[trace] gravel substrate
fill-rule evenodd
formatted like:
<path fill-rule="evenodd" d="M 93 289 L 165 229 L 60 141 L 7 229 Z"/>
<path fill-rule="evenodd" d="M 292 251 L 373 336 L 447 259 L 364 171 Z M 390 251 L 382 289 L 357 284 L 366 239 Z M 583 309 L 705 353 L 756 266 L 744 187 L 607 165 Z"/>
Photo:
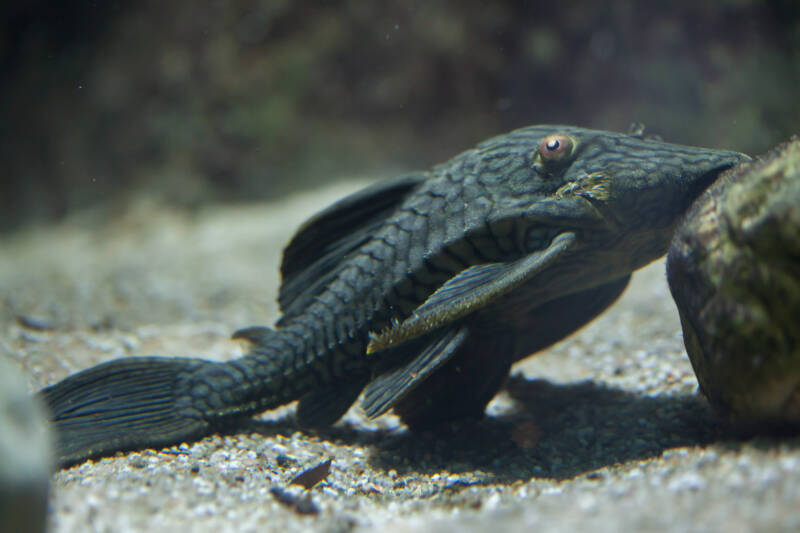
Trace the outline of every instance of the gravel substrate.
<path fill-rule="evenodd" d="M 538 356 L 516 365 L 507 389 L 490 404 L 488 418 L 479 424 L 446 429 L 436 434 L 410 435 L 392 414 L 369 422 L 356 406 L 332 429 L 319 433 L 300 432 L 291 421 L 292 405 L 266 414 L 239 431 L 159 451 L 145 450 L 84 463 L 52 475 L 49 524 L 52 532 L 194 531 L 198 532 L 391 531 L 534 531 L 800 531 L 800 451 L 798 438 L 737 439 L 719 423 L 696 393 L 697 384 L 682 345 L 678 317 L 666 286 L 663 261 L 638 273 L 621 300 L 593 324 Z M 144 201 L 110 225 L 95 227 L 90 214 L 58 226 L 26 231 L 0 239 L 0 356 L 10 358 L 31 377 L 31 391 L 56 381 L 77 370 L 116 357 L 138 354 L 186 355 L 222 360 L 238 356 L 241 349 L 227 338 L 237 327 L 272 323 L 277 316 L 278 266 L 282 247 L 304 218 L 358 185 L 353 183 L 308 193 L 271 205 L 214 208 L 194 213 L 177 213 Z M 331 458 L 330 473 L 310 491 L 289 483 L 296 475 Z"/>

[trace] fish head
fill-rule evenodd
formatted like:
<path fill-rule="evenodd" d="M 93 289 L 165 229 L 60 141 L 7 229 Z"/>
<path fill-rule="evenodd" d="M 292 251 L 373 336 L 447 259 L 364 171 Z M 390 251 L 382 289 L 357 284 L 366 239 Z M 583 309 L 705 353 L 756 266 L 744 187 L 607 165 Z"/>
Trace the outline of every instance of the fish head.
<path fill-rule="evenodd" d="M 639 135 L 631 135 L 569 127 L 553 126 L 540 133 L 538 144 L 532 157 L 532 168 L 537 180 L 550 181 L 556 189 L 550 198 L 580 200 L 589 205 L 616 231 L 632 230 L 651 231 L 660 230 L 670 235 L 682 213 L 725 170 L 739 163 L 751 159 L 747 155 L 731 151 L 671 144 Z"/>

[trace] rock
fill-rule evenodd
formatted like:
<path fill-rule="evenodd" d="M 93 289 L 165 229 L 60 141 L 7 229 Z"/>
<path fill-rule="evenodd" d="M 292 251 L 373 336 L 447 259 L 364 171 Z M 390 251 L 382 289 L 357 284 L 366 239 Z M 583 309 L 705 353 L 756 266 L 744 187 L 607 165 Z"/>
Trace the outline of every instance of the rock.
<path fill-rule="evenodd" d="M 0 443 L 0 532 L 45 532 L 49 482 L 52 467 L 51 446 L 44 409 L 30 393 L 25 385 L 25 379 L 15 364 L 6 357 L 0 356 Z"/>
<path fill-rule="evenodd" d="M 675 235 L 668 254 L 667 267 L 669 286 L 679 310 L 686 348 L 703 392 L 717 411 L 742 428 L 800 429 L 800 140 L 796 137 L 757 160 L 737 166 L 724 174 L 691 206 Z"/>

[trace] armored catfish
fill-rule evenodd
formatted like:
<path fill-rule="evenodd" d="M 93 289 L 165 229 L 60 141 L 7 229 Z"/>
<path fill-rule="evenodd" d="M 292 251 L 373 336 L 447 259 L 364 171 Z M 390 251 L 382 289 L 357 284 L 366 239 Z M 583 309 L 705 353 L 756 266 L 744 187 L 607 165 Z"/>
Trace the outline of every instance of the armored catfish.
<path fill-rule="evenodd" d="M 283 314 L 274 328 L 252 327 L 237 331 L 233 337 L 249 341 L 250 351 L 242 358 L 222 363 L 187 358 L 133 357 L 114 360 L 80 372 L 40 392 L 50 407 L 58 438 L 58 459 L 62 466 L 119 450 L 163 446 L 197 439 L 259 412 L 299 399 L 296 417 L 300 426 L 319 427 L 336 422 L 364 391 L 362 407 L 373 418 L 393 408 L 412 429 L 429 427 L 454 419 L 479 417 L 508 374 L 511 364 L 574 332 L 611 304 L 625 288 L 632 272 L 664 254 L 681 213 L 721 172 L 749 157 L 735 152 L 675 145 L 631 135 L 563 126 L 532 126 L 494 137 L 432 169 L 374 185 L 341 200 L 305 222 L 284 251 L 279 302 Z"/>

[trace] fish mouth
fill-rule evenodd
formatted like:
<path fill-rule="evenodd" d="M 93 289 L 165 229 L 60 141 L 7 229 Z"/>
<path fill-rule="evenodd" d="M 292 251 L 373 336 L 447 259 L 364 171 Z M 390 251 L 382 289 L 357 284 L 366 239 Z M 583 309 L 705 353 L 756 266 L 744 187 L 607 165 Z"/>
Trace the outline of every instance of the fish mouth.
<path fill-rule="evenodd" d="M 726 172 L 742 163 L 752 161 L 751 157 L 745 154 L 735 152 L 731 152 L 728 156 L 723 158 L 714 164 L 712 168 L 706 170 L 696 178 L 690 181 L 690 186 L 689 197 L 693 200 L 698 197 L 714 183 Z"/>

